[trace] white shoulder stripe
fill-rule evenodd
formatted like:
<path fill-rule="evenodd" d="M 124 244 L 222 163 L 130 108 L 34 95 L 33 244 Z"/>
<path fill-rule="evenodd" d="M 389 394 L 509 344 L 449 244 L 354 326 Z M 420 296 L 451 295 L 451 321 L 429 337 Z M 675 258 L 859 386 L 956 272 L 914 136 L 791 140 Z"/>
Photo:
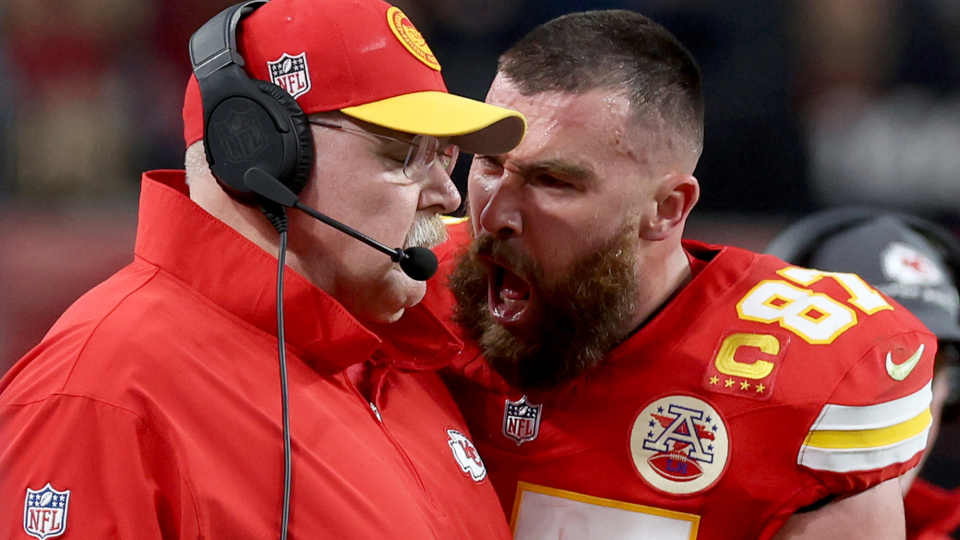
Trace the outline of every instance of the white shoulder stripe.
<path fill-rule="evenodd" d="M 906 462 L 925 448 L 929 431 L 929 427 L 912 437 L 884 447 L 843 449 L 827 448 L 819 448 L 807 445 L 802 446 L 797 464 L 813 469 L 841 473 L 880 469 L 898 463 Z"/>
<path fill-rule="evenodd" d="M 825 405 L 801 446 L 798 456 L 798 464 L 813 469 L 840 473 L 878 469 L 908 461 L 925 448 L 931 423 L 930 404 L 932 397 L 931 382 L 918 391 L 902 398 L 879 404 L 861 407 L 830 404 Z"/>
<path fill-rule="evenodd" d="M 921 390 L 899 399 L 875 405 L 859 407 L 828 404 L 824 406 L 812 429 L 816 431 L 842 431 L 875 429 L 887 427 L 899 424 L 909 420 L 920 414 L 929 407 L 932 399 L 932 383 L 928 383 Z"/>

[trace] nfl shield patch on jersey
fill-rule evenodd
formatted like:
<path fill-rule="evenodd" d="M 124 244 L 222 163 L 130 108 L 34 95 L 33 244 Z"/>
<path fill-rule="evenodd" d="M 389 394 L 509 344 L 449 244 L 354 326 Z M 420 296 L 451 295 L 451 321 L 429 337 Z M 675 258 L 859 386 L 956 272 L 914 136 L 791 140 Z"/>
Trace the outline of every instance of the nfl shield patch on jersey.
<path fill-rule="evenodd" d="M 647 405 L 635 419 L 630 438 L 630 449 L 635 466 L 642 478 L 655 488 L 663 492 L 680 495 L 692 494 L 709 489 L 720 477 L 726 468 L 729 446 L 727 429 L 718 412 L 706 402 L 692 396 L 676 395 L 659 399 Z"/>
<path fill-rule="evenodd" d="M 49 482 L 45 487 L 37 491 L 27 488 L 24 509 L 24 529 L 26 533 L 41 540 L 48 538 L 62 535 L 66 530 L 70 496 L 70 490 L 60 491 L 53 488 Z"/>
<path fill-rule="evenodd" d="M 505 400 L 502 430 L 504 436 L 514 440 L 518 446 L 525 442 L 535 440 L 539 432 L 542 405 L 536 405 L 528 402 L 527 395 L 516 401 Z"/>

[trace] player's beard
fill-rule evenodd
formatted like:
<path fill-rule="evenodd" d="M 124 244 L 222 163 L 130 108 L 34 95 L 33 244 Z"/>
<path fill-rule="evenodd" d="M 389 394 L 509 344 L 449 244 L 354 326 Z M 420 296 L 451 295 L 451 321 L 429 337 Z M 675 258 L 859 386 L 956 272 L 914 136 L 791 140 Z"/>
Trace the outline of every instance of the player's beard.
<path fill-rule="evenodd" d="M 475 240 L 469 251 L 460 258 L 451 277 L 451 287 L 457 301 L 455 319 L 479 344 L 488 363 L 510 383 L 522 390 L 551 388 L 570 380 L 600 363 L 606 353 L 622 341 L 631 328 L 626 327 L 635 314 L 639 288 L 635 264 L 636 242 L 625 230 L 605 246 L 574 264 L 567 274 L 547 284 L 542 268 L 533 259 L 514 250 L 507 243 L 488 236 Z M 538 301 L 525 309 L 536 309 L 522 337 L 495 322 L 488 307 L 488 268 L 478 260 L 478 254 L 489 256 L 528 282 Z"/>

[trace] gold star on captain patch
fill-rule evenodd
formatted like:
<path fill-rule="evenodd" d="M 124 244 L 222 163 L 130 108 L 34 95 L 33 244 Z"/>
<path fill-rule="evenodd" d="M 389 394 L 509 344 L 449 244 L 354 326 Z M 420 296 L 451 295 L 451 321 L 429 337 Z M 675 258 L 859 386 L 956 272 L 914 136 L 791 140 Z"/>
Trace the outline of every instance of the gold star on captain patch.
<path fill-rule="evenodd" d="M 763 392 L 765 389 L 764 385 L 762 383 L 756 386 L 756 392 L 760 393 L 764 393 Z"/>
<path fill-rule="evenodd" d="M 746 381 L 744 381 L 740 383 L 740 386 L 742 390 L 748 390 L 750 386 L 750 384 Z"/>
<path fill-rule="evenodd" d="M 719 380 L 719 377 L 715 376 L 712 376 L 710 379 L 710 383 L 711 385 L 715 385 L 718 384 Z"/>
<path fill-rule="evenodd" d="M 725 387 L 727 387 L 728 388 L 733 386 L 735 382 L 733 379 L 729 379 L 725 380 Z"/>

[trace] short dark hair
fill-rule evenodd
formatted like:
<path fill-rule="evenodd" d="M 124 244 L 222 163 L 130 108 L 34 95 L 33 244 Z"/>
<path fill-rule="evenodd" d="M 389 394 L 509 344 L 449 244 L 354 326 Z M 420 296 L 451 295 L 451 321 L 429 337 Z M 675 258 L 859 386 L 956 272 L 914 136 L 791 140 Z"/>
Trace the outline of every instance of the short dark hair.
<path fill-rule="evenodd" d="M 700 69 L 690 52 L 665 28 L 639 13 L 626 10 L 598 10 L 567 14 L 552 20 L 536 28 L 500 57 L 499 70 L 525 95 L 554 91 L 576 94 L 598 89 L 621 90 L 629 100 L 635 117 L 641 118 L 655 111 L 700 151 L 702 147 L 703 129 L 703 101 Z"/>

